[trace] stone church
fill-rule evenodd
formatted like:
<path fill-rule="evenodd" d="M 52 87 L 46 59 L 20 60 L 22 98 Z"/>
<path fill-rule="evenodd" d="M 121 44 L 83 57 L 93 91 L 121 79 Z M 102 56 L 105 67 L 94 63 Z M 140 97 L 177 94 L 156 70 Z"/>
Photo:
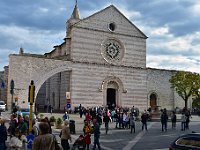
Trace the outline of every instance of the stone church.
<path fill-rule="evenodd" d="M 9 65 L 8 86 L 12 78 L 15 82 L 15 96 L 18 100 L 18 105 L 28 105 L 27 99 L 28 95 L 28 86 L 33 79 L 36 87 L 35 94 L 35 104 L 42 106 L 52 105 L 54 109 L 63 110 L 67 103 L 69 103 L 72 109 L 80 104 L 86 107 L 99 106 L 106 106 L 111 107 L 115 106 L 132 107 L 133 105 L 141 110 L 151 107 L 166 108 L 171 110 L 177 107 L 181 108 L 184 106 L 184 102 L 170 86 L 169 78 L 177 71 L 156 69 L 146 67 L 146 44 L 147 36 L 118 10 L 115 6 L 111 5 L 104 9 L 86 18 L 81 19 L 77 3 L 72 13 L 71 18 L 67 21 L 66 30 L 66 37 L 61 45 L 54 46 L 53 50 L 43 55 L 32 54 L 24 53 L 22 48 L 19 54 L 11 54 L 9 57 Z M 8 107 L 13 101 L 10 94 L 8 92 Z M 67 102 L 67 96 L 69 100 Z"/>

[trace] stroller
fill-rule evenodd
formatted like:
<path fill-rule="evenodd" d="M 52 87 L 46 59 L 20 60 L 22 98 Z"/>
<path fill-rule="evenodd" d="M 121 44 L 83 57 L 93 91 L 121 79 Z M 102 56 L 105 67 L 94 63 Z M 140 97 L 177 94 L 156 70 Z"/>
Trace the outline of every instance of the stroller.
<path fill-rule="evenodd" d="M 84 136 L 82 135 L 81 134 L 78 138 L 78 140 L 77 138 L 73 145 L 72 150 L 85 150 L 86 145 L 84 141 Z"/>

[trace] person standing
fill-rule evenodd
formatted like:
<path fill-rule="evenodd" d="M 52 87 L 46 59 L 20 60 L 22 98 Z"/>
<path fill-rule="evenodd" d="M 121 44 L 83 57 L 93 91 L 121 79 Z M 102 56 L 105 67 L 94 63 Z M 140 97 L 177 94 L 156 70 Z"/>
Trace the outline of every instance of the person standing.
<path fill-rule="evenodd" d="M 166 109 L 164 109 L 161 115 L 161 121 L 162 127 L 162 131 L 167 131 L 167 125 L 168 117 Z"/>
<path fill-rule="evenodd" d="M 11 134 L 9 135 L 14 135 L 15 133 L 15 131 L 18 125 L 18 120 L 15 114 L 12 114 L 10 120 L 9 127 L 8 128 L 8 132 Z"/>
<path fill-rule="evenodd" d="M 28 131 L 28 125 L 27 124 L 24 120 L 22 116 L 20 116 L 19 121 L 19 126 L 18 124 L 19 130 L 21 135 L 27 135 Z"/>
<path fill-rule="evenodd" d="M 186 118 L 186 120 L 185 129 L 189 129 L 189 124 L 191 115 L 189 110 L 186 110 L 185 114 Z"/>
<path fill-rule="evenodd" d="M 133 130 L 135 134 L 135 122 L 134 118 L 135 120 L 134 115 L 133 113 L 130 113 L 130 119 L 129 117 L 130 121 L 131 134 Z"/>
<path fill-rule="evenodd" d="M 56 143 L 55 136 L 49 133 L 49 126 L 47 122 L 42 122 L 39 124 L 40 134 L 40 135 L 35 138 L 33 142 L 32 149 L 33 150 L 55 150 L 55 145 Z"/>
<path fill-rule="evenodd" d="M 148 114 L 147 115 L 146 111 L 142 114 L 141 118 L 142 126 L 142 130 L 144 130 L 144 127 L 147 132 L 147 126 Z"/>
<path fill-rule="evenodd" d="M 0 150 L 6 150 L 6 147 L 5 142 L 7 139 L 7 130 L 5 125 L 5 121 L 1 119 L 0 122 Z"/>
<path fill-rule="evenodd" d="M 177 118 L 174 110 L 172 113 L 171 119 L 172 125 L 172 129 L 176 128 L 176 124 Z"/>
<path fill-rule="evenodd" d="M 84 142 L 86 145 L 87 150 L 89 150 L 89 146 L 91 143 L 91 134 L 92 128 L 90 124 L 89 125 L 88 121 L 85 120 L 84 123 L 83 131 L 84 133 Z"/>
<path fill-rule="evenodd" d="M 48 108 L 49 110 L 49 114 L 50 112 L 52 116 L 53 109 L 53 106 L 51 106 L 51 103 Z"/>
<path fill-rule="evenodd" d="M 69 120 L 65 120 L 64 123 L 64 125 L 61 131 L 61 144 L 63 148 L 63 150 L 69 150 L 70 148 L 68 139 L 69 141 L 70 139 L 70 143 L 72 141 L 71 138 L 69 126 Z"/>
<path fill-rule="evenodd" d="M 69 116 L 67 112 L 67 110 L 63 116 L 63 121 L 68 120 L 69 120 Z"/>
<path fill-rule="evenodd" d="M 131 113 L 135 116 L 135 112 L 136 112 L 134 105 L 133 105 L 131 109 Z"/>
<path fill-rule="evenodd" d="M 186 117 L 184 112 L 182 112 L 181 121 L 181 131 L 185 131 L 186 125 Z"/>
<path fill-rule="evenodd" d="M 83 114 L 83 109 L 81 103 L 79 106 L 79 113 L 81 119 Z"/>
<path fill-rule="evenodd" d="M 107 134 L 109 127 L 110 118 L 107 113 L 104 113 L 103 117 L 103 121 L 105 124 L 105 128 L 106 134 Z"/>
<path fill-rule="evenodd" d="M 98 123 L 96 118 L 94 118 L 93 121 L 93 125 L 94 125 L 93 129 L 94 137 L 94 143 L 93 150 L 97 149 L 96 148 L 96 144 L 97 145 L 99 150 L 101 150 L 99 139 L 100 137 L 100 127 Z"/>

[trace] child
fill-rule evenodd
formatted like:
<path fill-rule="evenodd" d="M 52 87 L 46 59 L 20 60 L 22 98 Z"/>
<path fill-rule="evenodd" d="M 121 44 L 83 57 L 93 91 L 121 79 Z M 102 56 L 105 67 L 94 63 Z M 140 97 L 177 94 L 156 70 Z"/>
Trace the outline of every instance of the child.
<path fill-rule="evenodd" d="M 75 150 L 77 148 L 80 150 L 84 150 L 85 149 L 84 136 L 82 135 L 80 135 L 78 139 L 74 142 L 72 149 L 73 150 Z"/>

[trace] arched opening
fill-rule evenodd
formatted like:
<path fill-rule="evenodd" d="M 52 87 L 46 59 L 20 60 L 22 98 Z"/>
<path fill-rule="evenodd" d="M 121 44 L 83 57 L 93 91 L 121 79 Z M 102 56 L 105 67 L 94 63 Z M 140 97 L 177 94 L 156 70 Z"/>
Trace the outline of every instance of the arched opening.
<path fill-rule="evenodd" d="M 110 88 L 108 88 L 107 91 L 107 105 L 109 109 L 114 109 L 116 105 L 116 89 Z"/>
<path fill-rule="evenodd" d="M 109 81 L 107 85 L 106 94 L 106 105 L 107 105 L 109 109 L 114 109 L 117 104 L 118 104 L 117 102 L 118 96 L 119 98 L 118 93 L 119 87 L 117 83 L 114 81 Z"/>
<path fill-rule="evenodd" d="M 150 96 L 150 106 L 152 110 L 155 110 L 157 107 L 157 95 L 154 93 L 153 92 Z"/>
<path fill-rule="evenodd" d="M 64 110 L 67 103 L 66 100 L 66 92 L 69 92 L 70 90 L 70 71 L 62 71 L 64 72 L 60 72 L 53 75 L 45 81 L 44 82 L 40 88 L 37 94 L 35 102 L 35 107 L 37 107 L 36 110 L 38 110 L 40 112 L 50 112 L 50 106 L 53 107 L 54 112 L 59 112 Z"/>

